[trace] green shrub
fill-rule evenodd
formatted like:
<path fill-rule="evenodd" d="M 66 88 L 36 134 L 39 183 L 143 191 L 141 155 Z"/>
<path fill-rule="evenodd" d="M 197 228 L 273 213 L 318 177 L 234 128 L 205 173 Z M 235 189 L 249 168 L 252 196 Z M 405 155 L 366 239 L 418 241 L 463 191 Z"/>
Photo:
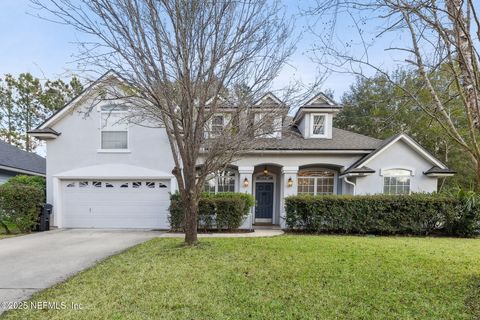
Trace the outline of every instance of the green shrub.
<path fill-rule="evenodd" d="M 365 196 L 293 196 L 285 198 L 286 216 L 286 224 L 289 229 L 300 229 L 305 231 L 318 233 L 325 232 L 366 234 L 364 233 L 383 234 L 401 234 L 426 235 L 436 232 L 459 236 L 470 236 L 479 232 L 479 220 L 478 209 L 466 211 L 463 201 L 457 197 L 427 194 L 414 194 L 407 196 L 379 195 Z"/>
<path fill-rule="evenodd" d="M 216 205 L 215 200 L 209 197 L 204 197 L 199 201 L 198 224 L 198 229 L 206 230 L 213 229 L 215 224 L 215 213 Z"/>
<path fill-rule="evenodd" d="M 456 198 L 459 202 L 455 211 L 450 213 L 450 214 L 447 218 L 446 231 L 450 234 L 454 234 L 464 236 L 470 236 L 479 233 L 480 227 L 480 195 L 472 191 L 467 191 L 460 189 L 456 192 L 450 193 L 450 195 Z"/>
<path fill-rule="evenodd" d="M 15 225 L 21 233 L 30 232 L 37 222 L 39 211 L 44 199 L 44 190 L 36 185 L 30 185 L 10 183 L 6 183 L 0 186 L 0 224 L 9 232 L 7 225 Z"/>
<path fill-rule="evenodd" d="M 12 185 L 21 185 L 32 186 L 37 187 L 43 190 L 43 191 L 45 195 L 46 185 L 46 181 L 44 177 L 38 176 L 17 175 L 9 179 L 8 180 L 5 184 Z M 44 199 L 43 202 L 45 201 Z"/>
<path fill-rule="evenodd" d="M 254 203 L 253 196 L 240 193 L 228 193 L 210 194 L 204 193 L 201 197 L 198 208 L 199 209 L 198 218 L 198 229 L 203 230 L 209 230 L 214 229 L 227 230 L 236 229 L 240 227 L 245 219 L 248 215 L 250 210 Z M 184 231 L 184 207 L 181 200 L 180 195 L 177 193 L 171 195 L 169 222 L 172 230 L 179 231 Z"/>
<path fill-rule="evenodd" d="M 171 229 L 176 231 L 183 230 L 184 230 L 184 207 L 179 194 L 175 193 L 176 194 L 171 194 L 170 198 L 170 202 L 169 211 L 170 213 L 168 218 L 170 226 Z"/>

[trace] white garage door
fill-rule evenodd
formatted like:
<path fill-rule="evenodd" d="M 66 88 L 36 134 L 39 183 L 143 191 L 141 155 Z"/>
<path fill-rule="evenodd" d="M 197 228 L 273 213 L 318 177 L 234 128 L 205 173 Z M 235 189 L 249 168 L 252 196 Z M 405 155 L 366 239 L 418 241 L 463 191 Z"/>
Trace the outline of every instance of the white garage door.
<path fill-rule="evenodd" d="M 74 180 L 62 182 L 63 210 L 63 226 L 67 228 L 148 228 L 169 229 L 168 216 L 170 182 L 167 180 L 131 180 L 127 181 L 109 180 Z"/>

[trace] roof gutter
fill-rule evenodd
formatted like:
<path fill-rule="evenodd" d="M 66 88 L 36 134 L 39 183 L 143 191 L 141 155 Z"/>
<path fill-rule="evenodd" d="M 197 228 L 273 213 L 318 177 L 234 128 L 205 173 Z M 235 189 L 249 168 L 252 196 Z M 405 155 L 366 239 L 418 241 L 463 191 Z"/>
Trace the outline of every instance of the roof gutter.
<path fill-rule="evenodd" d="M 346 183 L 351 185 L 353 188 L 353 195 L 356 195 L 356 184 L 349 180 L 348 181 L 348 176 L 344 176 L 343 179 Z"/>
<path fill-rule="evenodd" d="M 455 173 L 423 173 L 428 177 L 451 177 L 455 175 Z"/>
<path fill-rule="evenodd" d="M 371 150 L 347 150 L 349 149 L 342 150 L 336 149 L 312 150 L 308 150 L 280 149 L 274 149 L 272 150 L 253 150 L 244 152 L 243 154 L 276 154 L 280 153 L 299 154 L 367 154 L 373 151 Z M 209 153 L 205 150 L 201 150 L 200 153 Z"/>
<path fill-rule="evenodd" d="M 40 173 L 27 170 L 20 169 L 7 166 L 0 165 L 0 169 L 3 170 L 15 172 L 27 174 L 32 175 L 45 177 L 47 175 Z"/>

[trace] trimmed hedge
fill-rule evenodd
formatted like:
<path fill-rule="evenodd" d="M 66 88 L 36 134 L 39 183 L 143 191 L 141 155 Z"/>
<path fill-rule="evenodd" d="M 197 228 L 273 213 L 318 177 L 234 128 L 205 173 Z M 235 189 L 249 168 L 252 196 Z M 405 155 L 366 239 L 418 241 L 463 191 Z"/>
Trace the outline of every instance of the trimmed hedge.
<path fill-rule="evenodd" d="M 439 233 L 457 236 L 471 236 L 480 233 L 480 206 L 467 206 L 463 198 L 436 194 L 414 194 L 406 196 L 384 195 L 358 196 L 293 196 L 285 198 L 286 216 L 286 224 L 289 229 L 317 233 L 382 234 L 394 234 L 427 235 L 433 233 Z"/>
<path fill-rule="evenodd" d="M 230 193 L 208 194 L 204 193 L 199 202 L 198 225 L 198 230 L 210 230 L 214 229 L 225 230 L 230 230 L 239 228 L 242 224 L 248 215 L 250 210 L 254 203 L 253 196 L 240 193 Z M 177 231 L 184 231 L 184 209 L 179 193 L 171 195 L 169 222 L 172 230 Z"/>
<path fill-rule="evenodd" d="M 14 225 L 22 233 L 30 232 L 37 222 L 40 207 L 44 200 L 44 190 L 36 185 L 10 183 L 6 183 L 0 186 L 0 224 L 8 234 L 9 232 L 8 225 Z"/>

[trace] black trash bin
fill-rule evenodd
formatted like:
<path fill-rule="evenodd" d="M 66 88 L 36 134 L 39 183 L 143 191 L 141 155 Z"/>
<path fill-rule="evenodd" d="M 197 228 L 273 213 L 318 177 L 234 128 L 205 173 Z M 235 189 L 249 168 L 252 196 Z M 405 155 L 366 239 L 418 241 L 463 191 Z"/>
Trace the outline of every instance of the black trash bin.
<path fill-rule="evenodd" d="M 50 217 L 52 210 L 53 206 L 50 204 L 44 204 L 42 207 L 41 212 L 39 218 L 38 229 L 37 227 L 38 231 L 48 231 L 50 227 Z"/>

